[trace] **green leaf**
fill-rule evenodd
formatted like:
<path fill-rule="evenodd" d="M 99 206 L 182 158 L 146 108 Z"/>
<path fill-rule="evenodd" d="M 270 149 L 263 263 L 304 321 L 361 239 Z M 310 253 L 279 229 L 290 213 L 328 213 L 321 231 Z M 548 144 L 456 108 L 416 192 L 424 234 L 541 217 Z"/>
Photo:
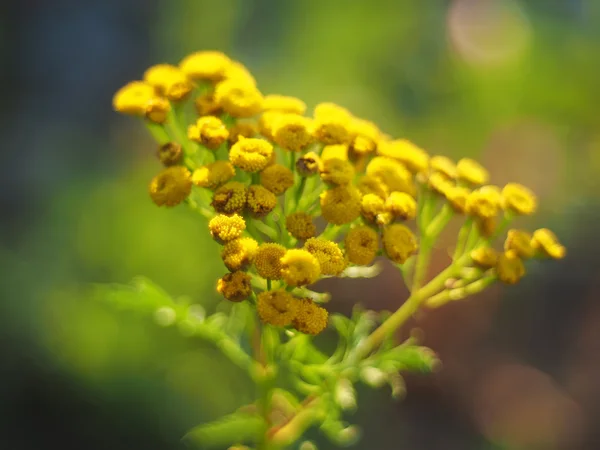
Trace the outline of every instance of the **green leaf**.
<path fill-rule="evenodd" d="M 216 421 L 200 425 L 189 431 L 184 437 L 183 440 L 195 446 L 203 448 L 225 448 L 231 445 L 245 443 L 255 443 L 259 441 L 263 435 L 266 429 L 266 424 L 263 418 L 257 415 L 253 415 L 237 412 L 226 416 Z"/>
<path fill-rule="evenodd" d="M 393 366 L 397 370 L 404 370 L 416 372 L 429 373 L 433 372 L 440 363 L 435 353 L 430 349 L 422 346 L 404 345 L 395 348 L 381 354 L 379 359 L 380 363 L 379 365 L 382 370 L 389 371 Z"/>

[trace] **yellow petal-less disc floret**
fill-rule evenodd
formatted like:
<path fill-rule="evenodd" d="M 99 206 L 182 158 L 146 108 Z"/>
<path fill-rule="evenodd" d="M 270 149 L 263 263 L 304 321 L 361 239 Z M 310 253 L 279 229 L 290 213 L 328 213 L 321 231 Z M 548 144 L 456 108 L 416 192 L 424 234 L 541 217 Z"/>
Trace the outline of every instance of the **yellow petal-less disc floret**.
<path fill-rule="evenodd" d="M 214 96 L 216 103 L 227 113 L 231 116 L 238 118 L 251 117 L 260 113 L 262 109 L 262 95 L 258 89 L 253 85 L 244 80 L 235 78 L 226 80 L 219 83 L 215 86 Z"/>
<path fill-rule="evenodd" d="M 448 202 L 455 212 L 460 214 L 464 214 L 466 210 L 467 200 L 471 192 L 470 190 L 464 187 L 460 186 L 451 186 L 445 191 L 445 196 Z"/>
<path fill-rule="evenodd" d="M 133 81 L 119 89 L 113 96 L 113 106 L 114 110 L 123 114 L 142 116 L 146 114 L 148 104 L 156 95 L 154 87 L 147 83 L 140 81 Z"/>
<path fill-rule="evenodd" d="M 287 113 L 302 115 L 306 112 L 306 105 L 304 101 L 295 97 L 271 94 L 264 97 L 263 106 L 263 111 L 277 111 Z"/>
<path fill-rule="evenodd" d="M 227 161 L 216 161 L 214 162 L 200 167 L 193 172 L 192 179 L 193 183 L 197 186 L 211 189 L 215 189 L 228 181 L 235 176 L 235 170 L 232 164 Z"/>
<path fill-rule="evenodd" d="M 433 172 L 440 172 L 450 179 L 453 179 L 457 177 L 457 169 L 455 164 L 450 158 L 443 156 L 436 155 L 430 158 L 429 162 L 430 170 Z"/>
<path fill-rule="evenodd" d="M 195 124 L 188 126 L 188 138 L 193 141 L 197 142 L 212 150 L 218 149 L 229 137 L 229 132 L 224 123 L 219 118 L 212 116 L 203 116 L 198 119 Z"/>
<path fill-rule="evenodd" d="M 417 204 L 414 198 L 405 192 L 392 192 L 386 200 L 385 203 L 385 210 L 395 218 L 399 218 L 405 220 L 410 220 L 416 218 L 417 208 Z"/>
<path fill-rule="evenodd" d="M 273 152 L 273 148 L 272 144 L 265 140 L 256 138 L 249 138 L 247 139 L 241 139 L 231 147 L 229 156 L 232 164 L 247 172 L 259 172 L 269 165 Z"/>
<path fill-rule="evenodd" d="M 195 99 L 194 104 L 196 111 L 199 116 L 211 115 L 216 116 L 221 115 L 223 112 L 220 105 L 216 101 L 214 96 L 214 92 L 210 91 L 209 92 L 205 92 L 200 95 Z"/>
<path fill-rule="evenodd" d="M 319 334 L 327 327 L 328 319 L 328 311 L 314 303 L 310 298 L 297 299 L 298 305 L 298 310 L 293 320 L 292 324 L 296 330 L 306 334 L 315 335 Z"/>
<path fill-rule="evenodd" d="M 332 157 L 331 159 L 324 159 L 322 165 L 320 173 L 321 178 L 324 182 L 335 185 L 346 185 L 352 182 L 355 172 L 353 165 L 349 161 Z"/>
<path fill-rule="evenodd" d="M 239 214 L 234 214 L 230 216 L 219 214 L 211 219 L 208 225 L 211 235 L 217 242 L 222 243 L 236 239 L 240 237 L 246 228 L 246 224 L 243 218 Z"/>
<path fill-rule="evenodd" d="M 286 248 L 279 244 L 275 243 L 264 243 L 259 246 L 254 259 L 254 264 L 259 275 L 266 279 L 277 280 L 281 279 L 281 268 L 282 270 L 281 258 L 286 254 Z"/>
<path fill-rule="evenodd" d="M 254 123 L 248 122 L 243 122 L 238 120 L 229 130 L 229 135 L 228 139 L 231 144 L 234 144 L 240 140 L 240 137 L 245 138 L 253 138 L 257 135 L 258 131 L 257 127 Z"/>
<path fill-rule="evenodd" d="M 363 195 L 374 194 L 378 196 L 383 199 L 386 199 L 389 194 L 389 189 L 383 182 L 380 178 L 368 175 L 364 175 L 358 179 L 357 186 L 360 191 Z"/>
<path fill-rule="evenodd" d="M 165 96 L 170 100 L 175 102 L 183 100 L 191 91 L 193 87 L 186 75 L 178 67 L 167 64 L 159 64 L 148 68 L 144 74 L 144 81 L 155 87 L 159 95 Z"/>
<path fill-rule="evenodd" d="M 441 172 L 433 172 L 427 179 L 427 184 L 430 189 L 434 192 L 443 196 L 447 196 L 448 192 L 455 187 L 455 183 L 451 180 L 445 175 Z"/>
<path fill-rule="evenodd" d="M 145 117 L 150 121 L 159 124 L 166 122 L 170 109 L 171 109 L 169 101 L 162 97 L 153 97 L 148 103 L 146 107 L 146 112 Z"/>
<path fill-rule="evenodd" d="M 295 317 L 299 308 L 299 301 L 290 294 L 284 290 L 274 290 L 270 291 L 265 291 L 257 295 L 257 311 L 260 318 L 263 322 L 272 325 L 282 327 L 290 325 Z"/>
<path fill-rule="evenodd" d="M 402 163 L 390 158 L 384 157 L 375 157 L 368 163 L 366 170 L 368 176 L 379 178 L 385 184 L 389 191 L 394 191 L 405 192 L 413 196 L 416 191 L 411 173 Z"/>
<path fill-rule="evenodd" d="M 314 113 L 314 134 L 317 139 L 326 145 L 335 144 L 348 144 L 351 139 L 350 127 L 351 115 L 346 109 L 332 103 L 322 103 L 316 106 Z"/>
<path fill-rule="evenodd" d="M 488 171 L 475 160 L 468 158 L 464 158 L 459 160 L 456 167 L 458 179 L 473 185 L 479 185 L 487 183 L 489 176 Z"/>
<path fill-rule="evenodd" d="M 507 284 L 516 284 L 525 274 L 525 268 L 521 259 L 514 250 L 509 250 L 499 255 L 496 265 L 496 272 L 499 280 Z"/>
<path fill-rule="evenodd" d="M 149 186 L 149 191 L 152 201 L 157 205 L 171 207 L 180 203 L 186 199 L 190 193 L 192 187 L 191 174 L 187 168 L 179 166 L 173 166 L 165 169 L 153 178 Z"/>
<path fill-rule="evenodd" d="M 504 209 L 520 215 L 531 215 L 537 210 L 537 200 L 535 194 L 530 190 L 524 186 L 517 183 L 508 183 L 502 190 L 502 205 Z"/>
<path fill-rule="evenodd" d="M 260 174 L 260 184 L 276 195 L 281 195 L 288 189 L 294 185 L 294 174 L 290 169 L 280 164 L 273 164 L 264 169 Z"/>
<path fill-rule="evenodd" d="M 304 177 L 308 177 L 315 174 L 319 173 L 322 163 L 320 157 L 314 152 L 308 152 L 296 160 L 296 169 L 300 176 Z"/>
<path fill-rule="evenodd" d="M 380 197 L 374 194 L 367 194 L 362 197 L 361 202 L 361 213 L 365 220 L 375 224 L 382 225 L 389 224 L 393 218 L 392 214 L 387 211 L 385 205 L 385 201 Z"/>
<path fill-rule="evenodd" d="M 559 241 L 556 235 L 550 229 L 542 228 L 544 229 L 539 229 L 534 232 L 531 244 L 535 249 L 541 252 L 545 255 L 553 259 L 561 259 L 565 257 L 566 253 L 566 249 Z"/>
<path fill-rule="evenodd" d="M 222 249 L 221 256 L 226 267 L 232 272 L 248 269 L 247 268 L 253 261 L 259 244 L 252 238 L 239 238 L 227 242 Z"/>
<path fill-rule="evenodd" d="M 300 115 L 287 113 L 277 116 L 272 125 L 271 130 L 274 142 L 284 149 L 295 152 L 303 150 L 314 141 L 312 129 L 313 127 L 311 119 L 304 117 Z"/>
<path fill-rule="evenodd" d="M 302 211 L 298 212 L 292 213 L 286 217 L 286 230 L 295 238 L 301 240 L 305 240 L 315 236 L 316 232 L 316 227 L 311 216 L 308 214 Z"/>
<path fill-rule="evenodd" d="M 329 159 L 338 159 L 347 160 L 349 159 L 348 154 L 348 145 L 342 144 L 334 144 L 330 145 L 323 146 L 320 157 L 322 161 Z"/>
<path fill-rule="evenodd" d="M 377 150 L 377 155 L 388 157 L 403 163 L 408 169 L 414 173 L 426 171 L 429 165 L 429 156 L 425 151 L 406 139 L 397 139 L 399 140 L 387 141 L 380 141 Z"/>
<path fill-rule="evenodd" d="M 362 225 L 351 229 L 347 234 L 345 238 L 345 250 L 349 261 L 354 264 L 359 265 L 367 265 L 371 264 L 377 255 L 379 248 L 379 240 L 378 233 L 370 227 Z"/>
<path fill-rule="evenodd" d="M 273 141 L 274 139 L 273 133 L 275 125 L 279 119 L 287 113 L 282 112 L 273 110 L 274 111 L 266 111 L 260 115 L 260 117 L 257 123 L 259 133 L 264 137 L 269 140 Z"/>
<path fill-rule="evenodd" d="M 329 223 L 336 225 L 340 225 L 351 222 L 359 217 L 361 208 L 361 193 L 357 188 L 351 185 L 340 186 L 327 190 L 320 195 L 321 212 L 324 219 Z"/>
<path fill-rule="evenodd" d="M 487 246 L 481 246 L 471 251 L 470 256 L 475 264 L 480 267 L 486 269 L 495 267 L 497 262 L 498 257 L 498 253 L 494 248 Z"/>
<path fill-rule="evenodd" d="M 524 259 L 532 258 L 535 254 L 536 250 L 531 244 L 532 236 L 529 232 L 522 230 L 512 229 L 507 232 L 507 237 L 504 244 L 505 251 L 512 250 L 520 257 Z"/>
<path fill-rule="evenodd" d="M 469 194 L 466 203 L 466 211 L 470 214 L 482 219 L 490 219 L 496 217 L 500 209 L 500 205 L 497 201 L 497 197 L 490 191 L 482 191 L 481 189 L 477 189 Z"/>
<path fill-rule="evenodd" d="M 224 80 L 234 80 L 240 83 L 244 83 L 249 85 L 256 86 L 256 81 L 254 77 L 246 66 L 241 63 L 237 61 L 232 61 L 230 65 L 225 69 Z"/>
<path fill-rule="evenodd" d="M 379 128 L 372 122 L 356 118 L 352 118 L 350 122 L 350 127 L 352 138 L 349 148 L 349 153 L 355 157 L 360 157 L 375 152 L 381 134 Z"/>
<path fill-rule="evenodd" d="M 416 237 L 408 227 L 402 224 L 392 224 L 383 229 L 383 247 L 389 259 L 399 264 L 403 264 L 418 248 Z"/>
<path fill-rule="evenodd" d="M 218 213 L 227 214 L 242 213 L 242 212 L 246 206 L 247 200 L 247 190 L 245 185 L 239 182 L 231 181 L 222 186 L 215 191 L 211 205 Z"/>
<path fill-rule="evenodd" d="M 290 286 L 302 286 L 311 284 L 315 282 L 319 279 L 321 273 L 319 263 L 315 256 L 303 249 L 292 249 L 286 251 L 285 255 L 281 258 L 282 268 L 281 272 L 283 280 Z"/>
<path fill-rule="evenodd" d="M 251 277 L 247 274 L 240 271 L 226 274 L 217 281 L 217 291 L 223 295 L 228 300 L 235 302 L 240 302 L 246 299 L 252 293 L 251 282 Z"/>
<path fill-rule="evenodd" d="M 167 167 L 179 164 L 183 157 L 183 153 L 181 145 L 175 142 L 168 142 L 168 143 L 161 145 L 158 150 L 157 155 L 162 164 Z"/>
<path fill-rule="evenodd" d="M 263 217 L 270 213 L 277 205 L 277 197 L 270 191 L 261 185 L 252 185 L 248 188 L 247 195 L 247 206 L 253 216 L 258 218 Z"/>
<path fill-rule="evenodd" d="M 316 237 L 308 239 L 303 248 L 317 258 L 320 266 L 320 270 L 323 275 L 338 275 L 346 268 L 347 264 L 342 251 L 339 247 L 337 243 L 323 238 Z"/>
<path fill-rule="evenodd" d="M 179 64 L 180 69 L 190 78 L 196 80 L 201 80 L 218 81 L 224 78 L 227 71 L 233 62 L 223 53 L 216 51 L 199 51 L 186 56 Z"/>

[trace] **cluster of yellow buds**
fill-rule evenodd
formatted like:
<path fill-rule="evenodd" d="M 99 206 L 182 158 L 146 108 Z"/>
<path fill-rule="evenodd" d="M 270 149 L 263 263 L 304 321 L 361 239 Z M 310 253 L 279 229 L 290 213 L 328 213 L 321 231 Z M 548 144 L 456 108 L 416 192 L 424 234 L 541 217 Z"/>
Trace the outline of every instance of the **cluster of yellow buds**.
<path fill-rule="evenodd" d="M 260 319 L 275 326 L 292 327 L 304 333 L 317 334 L 327 326 L 327 311 L 315 302 L 321 298 L 306 287 L 322 278 L 342 275 L 349 265 L 368 266 L 381 254 L 402 268 L 406 283 L 415 290 L 423 280 L 417 252 L 427 254 L 442 229 L 456 215 L 464 221 L 454 254 L 454 261 L 471 270 L 470 277 L 455 282 L 462 287 L 481 279 L 497 279 L 512 285 L 525 274 L 523 259 L 539 256 L 561 259 L 566 251 L 552 232 L 544 228 L 530 234 L 522 230 L 509 230 L 502 251 L 493 249 L 493 241 L 504 233 L 515 216 L 533 214 L 537 208 L 535 195 L 522 185 L 511 183 L 501 188 L 488 184 L 488 172 L 474 160 L 462 159 L 456 163 L 444 156 L 431 156 L 408 139 L 392 139 L 371 122 L 356 117 L 346 109 L 332 103 L 319 103 L 309 116 L 304 101 L 289 96 L 263 94 L 247 68 L 218 51 L 201 51 L 187 56 L 177 65 L 160 64 L 145 71 L 143 81 L 130 82 L 116 93 L 112 102 L 117 111 L 142 117 L 159 144 L 158 156 L 165 168 L 149 183 L 150 198 L 159 206 L 173 206 L 183 202 L 207 216 L 210 233 L 222 247 L 221 258 L 229 273 L 218 280 L 217 289 L 228 301 L 253 301 Z"/>

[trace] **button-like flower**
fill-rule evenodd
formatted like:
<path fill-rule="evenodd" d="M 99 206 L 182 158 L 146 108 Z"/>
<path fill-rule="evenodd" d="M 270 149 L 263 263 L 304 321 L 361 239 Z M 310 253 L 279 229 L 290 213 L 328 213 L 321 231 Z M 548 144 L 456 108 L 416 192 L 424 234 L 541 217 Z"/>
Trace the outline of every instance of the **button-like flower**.
<path fill-rule="evenodd" d="M 378 196 L 383 199 L 386 199 L 389 194 L 389 189 L 383 182 L 380 178 L 373 176 L 368 175 L 364 175 L 358 179 L 357 186 L 360 191 L 363 195 L 374 194 Z"/>
<path fill-rule="evenodd" d="M 277 205 L 277 196 L 263 186 L 259 185 L 251 185 L 247 191 L 247 206 L 253 216 L 258 218 L 263 217 L 270 213 Z"/>
<path fill-rule="evenodd" d="M 230 143 L 235 144 L 241 138 L 253 138 L 258 134 L 258 130 L 255 124 L 250 122 L 243 122 L 239 120 L 229 129 L 229 135 L 228 139 Z"/>
<path fill-rule="evenodd" d="M 385 225 L 391 222 L 393 218 L 392 214 L 386 210 L 385 201 L 380 197 L 374 194 L 368 194 L 363 196 L 361 202 L 361 214 L 369 222 L 380 225 Z"/>
<path fill-rule="evenodd" d="M 273 164 L 264 169 L 260 174 L 260 184 L 276 195 L 281 195 L 288 189 L 294 185 L 294 174 L 290 169 L 280 164 Z"/>
<path fill-rule="evenodd" d="M 247 190 L 245 184 L 238 182 L 232 181 L 225 184 L 216 190 L 213 196 L 213 199 L 211 204 L 217 212 L 224 214 L 242 213 L 246 205 L 247 199 Z"/>
<path fill-rule="evenodd" d="M 165 169 L 153 178 L 149 186 L 149 191 L 152 201 L 157 205 L 171 207 L 177 205 L 187 198 L 191 191 L 192 185 L 191 174 L 187 168 L 179 166 L 173 166 Z"/>
<path fill-rule="evenodd" d="M 518 256 L 524 259 L 527 259 L 533 257 L 536 249 L 532 245 L 532 235 L 526 231 L 522 230 L 512 229 L 508 231 L 504 246 L 505 251 L 511 250 L 515 251 Z"/>
<path fill-rule="evenodd" d="M 312 217 L 308 214 L 304 212 L 296 212 L 286 216 L 286 229 L 294 238 L 301 240 L 305 240 L 315 236 L 316 232 L 316 226 L 314 225 Z"/>
<path fill-rule="evenodd" d="M 464 158 L 459 160 L 456 167 L 457 171 L 458 179 L 464 181 L 473 185 L 479 185 L 487 183 L 489 178 L 489 174 L 487 170 L 476 161 L 472 159 L 468 158 Z"/>
<path fill-rule="evenodd" d="M 508 183 L 502 190 L 502 205 L 504 209 L 520 215 L 531 215 L 537 210 L 537 201 L 534 193 L 524 186 L 516 183 Z"/>
<path fill-rule="evenodd" d="M 372 159 L 369 163 L 366 169 L 366 175 L 379 178 L 386 186 L 390 191 L 394 191 L 405 192 L 413 196 L 416 192 L 411 172 L 400 162 L 390 158 L 378 156 Z"/>
<path fill-rule="evenodd" d="M 316 153 L 312 152 L 308 152 L 299 158 L 296 162 L 296 169 L 301 176 L 306 177 L 319 173 L 322 163 L 321 159 Z"/>
<path fill-rule="evenodd" d="M 383 229 L 383 247 L 389 259 L 399 264 L 403 264 L 418 248 L 416 237 L 408 227 L 402 224 L 392 224 Z"/>
<path fill-rule="evenodd" d="M 328 319 L 328 311 L 314 303 L 310 298 L 297 299 L 298 305 L 298 309 L 292 323 L 295 329 L 305 334 L 316 335 L 322 332 L 327 327 Z"/>
<path fill-rule="evenodd" d="M 217 104 L 227 113 L 232 117 L 241 118 L 254 116 L 261 113 L 263 97 L 259 90 L 253 85 L 242 79 L 233 78 L 221 82 L 216 85 L 214 93 L 214 97 Z"/>
<path fill-rule="evenodd" d="M 315 237 L 317 238 L 310 238 L 305 242 L 304 249 L 317 258 L 320 266 L 320 270 L 323 275 L 338 275 L 346 268 L 347 263 L 342 252 L 337 243 L 323 238 Z"/>
<path fill-rule="evenodd" d="M 259 172 L 269 165 L 273 152 L 273 146 L 266 140 L 255 138 L 250 138 L 246 139 L 241 139 L 231 147 L 229 157 L 232 164 L 247 172 Z"/>
<path fill-rule="evenodd" d="M 553 259 L 561 259 L 565 257 L 566 253 L 566 249 L 559 241 L 555 234 L 551 230 L 544 228 L 534 231 L 531 244 L 535 249 L 540 251 L 547 256 Z"/>
<path fill-rule="evenodd" d="M 220 52 L 216 51 L 199 51 L 185 57 L 179 64 L 180 69 L 189 77 L 195 80 L 201 80 L 218 81 L 224 78 L 226 72 L 233 62 L 227 56 Z"/>
<path fill-rule="evenodd" d="M 498 279 L 507 284 L 516 284 L 525 274 L 525 268 L 521 259 L 515 251 L 509 250 L 499 255 L 496 265 L 496 270 Z"/>
<path fill-rule="evenodd" d="M 264 243 L 259 246 L 254 259 L 254 264 L 259 275 L 266 279 L 276 280 L 281 279 L 281 271 L 282 267 L 281 258 L 286 254 L 286 248 L 279 244 L 275 243 Z"/>
<path fill-rule="evenodd" d="M 353 166 L 349 161 L 337 158 L 332 158 L 330 159 L 324 159 L 320 173 L 321 178 L 324 182 L 335 185 L 346 185 L 350 183 L 354 177 L 355 171 Z"/>
<path fill-rule="evenodd" d="M 272 325 L 282 327 L 290 325 L 298 312 L 299 306 L 299 301 L 290 294 L 284 290 L 274 290 L 260 293 L 257 297 L 257 311 L 260 318 L 263 322 Z"/>
<path fill-rule="evenodd" d="M 215 189 L 228 181 L 235 176 L 235 170 L 232 164 L 227 161 L 216 161 L 214 162 L 200 167 L 193 172 L 192 179 L 193 183 L 197 186 L 211 189 Z"/>
<path fill-rule="evenodd" d="M 235 302 L 240 302 L 246 299 L 252 293 L 251 282 L 251 277 L 247 274 L 241 271 L 237 271 L 232 273 L 228 273 L 218 280 L 217 285 L 217 291 L 223 295 L 228 300 Z"/>
<path fill-rule="evenodd" d="M 486 269 L 491 268 L 496 266 L 498 255 L 497 251 L 493 248 L 488 246 L 481 246 L 471 251 L 470 256 L 475 264 L 480 267 Z"/>
<path fill-rule="evenodd" d="M 315 124 L 314 134 L 317 139 L 326 145 L 335 144 L 345 144 L 349 143 L 351 139 L 350 126 L 351 114 L 345 109 L 332 103 L 322 103 L 317 105 L 314 112 Z"/>
<path fill-rule="evenodd" d="M 258 246 L 258 243 L 254 239 L 248 238 L 239 238 L 227 242 L 222 249 L 221 257 L 226 267 L 232 272 L 247 269 L 249 265 L 253 262 Z"/>
<path fill-rule="evenodd" d="M 290 286 L 300 286 L 312 284 L 318 280 L 321 274 L 319 263 L 315 256 L 303 249 L 292 249 L 287 251 L 285 255 L 281 258 L 282 268 L 281 272 L 283 280 Z"/>
<path fill-rule="evenodd" d="M 368 265 L 372 263 L 376 256 L 379 249 L 379 238 L 377 232 L 370 227 L 362 225 L 351 229 L 347 234 L 345 238 L 345 250 L 349 261 L 354 264 L 361 265 Z"/>
<path fill-rule="evenodd" d="M 429 163 L 430 170 L 433 172 L 440 172 L 448 178 L 453 179 L 457 177 L 457 169 L 455 164 L 449 157 L 436 155 L 430 158 Z"/>
<path fill-rule="evenodd" d="M 403 163 L 412 173 L 425 172 L 429 165 L 429 156 L 425 151 L 406 139 L 397 139 L 399 140 L 385 141 L 380 141 L 377 150 L 377 155 L 388 157 Z"/>
<path fill-rule="evenodd" d="M 219 118 L 212 116 L 203 116 L 198 119 L 195 124 L 188 126 L 188 136 L 191 140 L 199 143 L 212 150 L 218 149 L 229 137 L 229 132 L 224 123 Z"/>
<path fill-rule="evenodd" d="M 193 87 L 191 83 L 188 79 L 185 73 L 175 66 L 167 64 L 159 64 L 148 68 L 144 74 L 144 80 L 149 84 L 155 87 L 156 91 L 161 95 L 165 96 L 170 100 L 175 102 L 183 100 L 191 91 Z"/>
<path fill-rule="evenodd" d="M 154 87 L 147 83 L 140 81 L 133 81 L 124 86 L 117 91 L 113 98 L 113 106 L 116 111 L 125 114 L 140 116 L 144 116 L 146 113 L 148 104 L 156 95 Z"/>
<path fill-rule="evenodd" d="M 302 115 L 306 112 L 306 105 L 304 101 L 295 97 L 271 94 L 264 97 L 263 106 L 263 111 L 277 111 L 287 113 Z"/>
<path fill-rule="evenodd" d="M 361 204 L 361 195 L 359 190 L 355 187 L 351 185 L 339 186 L 335 188 L 327 190 L 320 195 L 321 212 L 324 219 L 328 222 L 335 225 L 340 225 L 351 222 L 360 216 Z"/>
<path fill-rule="evenodd" d="M 386 200 L 385 203 L 385 210 L 395 218 L 399 218 L 405 220 L 410 220 L 416 218 L 417 208 L 417 203 L 413 197 L 404 192 L 392 192 Z"/>
<path fill-rule="evenodd" d="M 217 242 L 222 243 L 236 239 L 240 237 L 246 228 L 246 224 L 243 218 L 236 214 L 230 216 L 219 214 L 210 220 L 208 225 L 211 235 Z"/>
<path fill-rule="evenodd" d="M 461 214 L 465 213 L 467 204 L 467 200 L 471 192 L 470 190 L 464 187 L 460 186 L 451 186 L 445 191 L 445 196 L 448 202 L 455 212 Z"/>
<path fill-rule="evenodd" d="M 182 161 L 183 153 L 181 145 L 175 142 L 168 142 L 168 143 L 161 145 L 158 150 L 157 155 L 162 164 L 167 167 L 179 164 Z"/>
<path fill-rule="evenodd" d="M 279 115 L 272 125 L 271 132 L 274 140 L 278 145 L 287 150 L 297 152 L 304 149 L 313 142 L 313 125 L 311 119 L 302 116 L 297 114 L 290 114 L 289 113 Z"/>

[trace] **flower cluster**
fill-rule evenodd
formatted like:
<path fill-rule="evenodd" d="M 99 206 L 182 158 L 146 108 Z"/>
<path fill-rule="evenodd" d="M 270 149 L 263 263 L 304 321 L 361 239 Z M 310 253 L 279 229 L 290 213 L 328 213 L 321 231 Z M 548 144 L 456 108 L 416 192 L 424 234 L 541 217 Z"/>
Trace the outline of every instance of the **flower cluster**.
<path fill-rule="evenodd" d="M 433 156 L 406 139 L 393 139 L 374 124 L 333 103 L 320 103 L 307 115 L 307 105 L 299 98 L 261 93 L 253 76 L 243 65 L 216 51 L 203 51 L 189 55 L 177 65 L 160 64 L 147 70 L 142 80 L 129 83 L 116 93 L 112 102 L 116 111 L 142 117 L 159 143 L 158 156 L 164 167 L 149 184 L 150 197 L 157 205 L 170 207 L 185 202 L 209 218 L 208 228 L 213 238 L 222 245 L 221 258 L 229 272 L 217 281 L 217 290 L 231 302 L 252 301 L 262 322 L 315 335 L 326 327 L 329 313 L 314 301 L 322 298 L 307 288 L 322 278 L 343 275 L 349 266 L 369 266 L 381 255 L 400 266 L 409 288 L 416 289 L 422 284 L 427 257 L 436 238 L 453 217 L 463 221 L 452 261 L 457 270 L 446 290 L 466 292 L 482 280 L 497 280 L 514 285 L 525 273 L 524 260 L 537 257 L 562 258 L 566 250 L 548 228 L 530 232 L 508 228 L 517 216 L 534 214 L 537 206 L 536 196 L 527 188 L 514 182 L 501 187 L 490 184 L 487 170 L 472 159 L 462 159 L 456 163 L 445 156 Z M 503 248 L 494 248 L 495 242 L 505 236 Z"/>

